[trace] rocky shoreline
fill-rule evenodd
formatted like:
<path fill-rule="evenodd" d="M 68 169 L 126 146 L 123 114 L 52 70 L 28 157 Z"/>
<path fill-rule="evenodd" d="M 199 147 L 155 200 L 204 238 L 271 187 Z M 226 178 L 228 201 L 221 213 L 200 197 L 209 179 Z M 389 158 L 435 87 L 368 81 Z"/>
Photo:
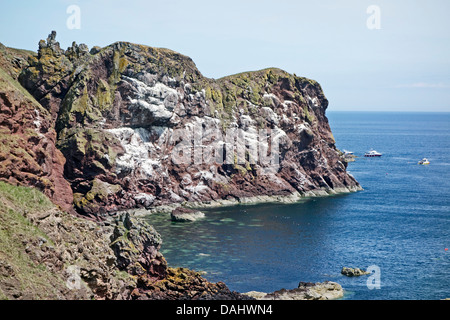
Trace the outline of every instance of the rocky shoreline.
<path fill-rule="evenodd" d="M 230 300 L 279 299 L 330 299 L 339 298 L 339 286 L 330 283 L 322 284 L 300 284 L 299 288 L 292 291 L 281 290 L 268 295 L 232 292 L 223 282 L 213 283 L 208 281 L 198 272 L 184 268 L 170 268 L 160 251 L 162 239 L 155 229 L 142 219 L 126 212 L 117 215 L 101 222 L 91 221 L 62 211 L 51 203 L 46 196 L 34 189 L 12 186 L 0 181 L 0 299 L 91 300 Z M 34 202 L 22 200 L 33 198 Z"/>
<path fill-rule="evenodd" d="M 350 188 L 314 190 L 303 195 L 297 192 L 290 195 L 283 196 L 279 195 L 271 196 L 266 195 L 242 198 L 224 199 L 211 200 L 198 202 L 188 202 L 165 204 L 166 205 L 151 206 L 147 208 L 141 208 L 119 211 L 117 213 L 129 212 L 136 216 L 144 216 L 156 213 L 170 213 L 178 208 L 187 208 L 196 210 L 243 205 L 252 205 L 278 203 L 281 204 L 289 204 L 300 203 L 311 198 L 332 196 L 340 194 L 344 194 L 362 191 L 362 187 L 360 185 Z"/>
<path fill-rule="evenodd" d="M 99 223 L 69 214 L 62 211 L 51 203 L 46 196 L 31 188 L 17 187 L 0 182 L 0 300 L 140 300 L 178 300 L 182 299 L 233 300 L 250 299 L 249 297 L 232 291 L 223 283 L 212 283 L 203 278 L 200 273 L 184 268 L 170 268 L 159 250 L 162 241 L 159 234 L 143 220 L 125 213 Z M 35 200 L 39 205 L 22 200 L 31 198 Z"/>

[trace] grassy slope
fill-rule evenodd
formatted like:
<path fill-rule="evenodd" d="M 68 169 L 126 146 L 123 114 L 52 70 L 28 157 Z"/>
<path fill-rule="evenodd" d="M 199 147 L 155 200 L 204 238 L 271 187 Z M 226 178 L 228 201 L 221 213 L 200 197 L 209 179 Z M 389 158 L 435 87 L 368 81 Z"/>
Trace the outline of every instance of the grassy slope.
<path fill-rule="evenodd" d="M 37 190 L 30 188 L 13 186 L 0 181 L 0 299 L 17 298 L 40 298 L 44 299 L 57 297 L 57 293 L 55 287 L 63 284 L 61 279 L 49 272 L 45 266 L 34 263 L 26 252 L 27 244 L 45 239 L 48 245 L 53 244 L 43 231 L 34 226 L 25 216 L 27 212 L 43 212 L 53 209 L 53 205 L 48 198 Z M 0 45 L 1 56 L 0 67 L 0 91 L 20 95 L 36 108 L 43 109 L 35 100 L 11 75 L 17 76 L 18 72 L 9 61 L 16 57 L 25 59 L 34 53 L 4 47 Z M 1 144 L 0 150 L 9 152 L 7 145 Z"/>
<path fill-rule="evenodd" d="M 28 91 L 20 85 L 20 83 L 12 78 L 5 70 L 0 67 L 0 89 L 3 91 L 18 91 L 25 97 L 31 101 L 36 107 L 40 106 L 40 109 L 43 109 L 40 105 Z"/>
<path fill-rule="evenodd" d="M 28 65 L 28 59 L 32 57 L 36 57 L 37 53 L 27 50 L 11 48 L 6 47 L 0 42 L 0 67 L 4 69 L 9 75 L 15 79 L 17 79 L 23 68 Z"/>
<path fill-rule="evenodd" d="M 28 242 L 44 239 L 51 245 L 51 241 L 44 232 L 31 224 L 31 223 L 25 216 L 27 212 L 44 212 L 55 207 L 46 196 L 35 189 L 23 187 L 13 186 L 0 181 L 0 299 L 5 299 L 14 294 L 18 295 L 20 294 L 22 298 L 45 299 L 56 297 L 55 285 L 59 286 L 63 284 L 61 279 L 47 270 L 45 266 L 34 263 L 26 253 L 26 247 Z M 8 294 L 3 291 L 7 287 L 14 287 L 13 292 Z"/>

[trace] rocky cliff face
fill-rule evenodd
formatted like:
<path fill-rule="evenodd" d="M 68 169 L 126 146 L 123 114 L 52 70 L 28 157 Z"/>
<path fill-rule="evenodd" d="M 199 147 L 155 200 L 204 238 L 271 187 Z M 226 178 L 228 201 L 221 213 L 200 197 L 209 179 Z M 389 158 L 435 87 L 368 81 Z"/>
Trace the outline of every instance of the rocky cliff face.
<path fill-rule="evenodd" d="M 46 110 L 58 134 L 57 145 L 65 157 L 64 176 L 71 186 L 75 206 L 78 212 L 89 215 L 99 216 L 122 209 L 153 206 L 171 203 L 205 203 L 213 201 L 244 202 L 257 199 L 294 201 L 303 196 L 355 191 L 360 186 L 346 171 L 346 163 L 337 149 L 325 113 L 328 103 L 318 83 L 274 68 L 230 76 L 216 80 L 204 78 L 190 58 L 167 49 L 159 49 L 123 42 L 116 43 L 104 48 L 95 47 L 89 52 L 86 46 L 73 44 L 67 51 L 61 50 L 53 32 L 46 41 L 40 41 L 38 56 L 31 56 L 19 77 L 20 82 Z"/>
<path fill-rule="evenodd" d="M 203 77 L 191 59 L 173 51 L 120 42 L 101 48 L 74 44 L 66 50 L 61 49 L 53 31 L 46 40 L 40 40 L 38 53 L 8 48 L 0 44 L 0 185 L 0 298 L 28 298 L 26 291 L 34 297 L 52 298 L 115 299 L 243 299 L 247 297 L 231 291 L 223 283 L 211 284 L 194 271 L 170 268 L 159 251 L 162 240 L 153 228 L 127 214 L 115 214 L 119 210 L 173 204 L 188 206 L 259 201 L 296 201 L 302 197 L 360 190 L 359 184 L 346 171 L 346 162 L 336 148 L 325 113 L 328 103 L 318 83 L 274 68 L 230 76 L 216 80 Z M 73 264 L 82 283 L 82 291 L 68 290 L 65 266 Z M 97 223 L 65 214 L 76 212 L 97 219 Z M 34 191 L 27 191 L 11 185 L 32 186 Z M 49 204 L 35 189 L 42 191 L 54 204 Z M 58 284 L 52 287 L 45 282 Z"/>
<path fill-rule="evenodd" d="M 37 187 L 66 211 L 71 212 L 73 207 L 73 197 L 70 185 L 63 177 L 65 158 L 56 147 L 57 136 L 50 113 L 37 102 L 16 80 L 22 67 L 27 66 L 26 59 L 30 53 L 6 48 L 1 45 L 0 50 L 0 180 L 6 181 L 10 183 Z"/>

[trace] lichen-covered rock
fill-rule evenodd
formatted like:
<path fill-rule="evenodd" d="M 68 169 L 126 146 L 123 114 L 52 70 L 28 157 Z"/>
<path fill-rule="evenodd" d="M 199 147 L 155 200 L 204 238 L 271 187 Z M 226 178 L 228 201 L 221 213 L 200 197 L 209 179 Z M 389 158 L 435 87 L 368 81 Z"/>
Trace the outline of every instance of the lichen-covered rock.
<path fill-rule="evenodd" d="M 108 300 L 153 299 L 238 299 L 249 298 L 229 290 L 224 283 L 210 283 L 198 273 L 184 268 L 173 269 L 169 267 L 159 251 L 161 239 L 158 233 L 144 221 L 136 218 L 128 213 L 119 214 L 113 221 L 97 222 L 63 212 L 51 203 L 47 197 L 34 188 L 13 186 L 0 181 L 0 299 L 75 299 L 79 300 L 104 299 Z"/>
<path fill-rule="evenodd" d="M 253 300 L 253 298 L 243 294 L 230 290 L 223 282 L 213 283 L 209 282 L 197 272 L 183 268 L 168 268 L 166 277 L 163 279 L 156 279 L 141 278 L 139 282 L 138 287 L 132 294 L 132 299 L 139 300 L 224 300 Z"/>
<path fill-rule="evenodd" d="M 15 80 L 18 80 L 19 75 L 21 74 L 22 70 L 29 66 L 28 61 L 30 57 L 36 57 L 37 55 L 36 53 L 31 51 L 19 49 L 9 48 L 0 43 L 0 67 L 10 76 Z"/>
<path fill-rule="evenodd" d="M 117 258 L 117 265 L 120 270 L 124 270 L 133 275 L 148 276 L 152 278 L 160 279 L 165 277 L 167 266 L 167 262 L 159 251 L 162 242 L 159 234 L 155 231 L 153 227 L 149 225 L 143 220 L 135 218 L 128 213 L 126 213 L 116 218 L 113 233 L 111 237 L 111 246 Z"/>
<path fill-rule="evenodd" d="M 370 274 L 370 272 L 368 272 L 359 268 L 353 268 L 343 267 L 341 271 L 341 274 L 346 275 L 344 276 L 352 277 L 366 275 Z"/>
<path fill-rule="evenodd" d="M 24 68 L 18 78 L 22 86 L 29 91 L 38 102 L 51 114 L 53 125 L 58 115 L 62 99 L 66 95 L 70 81 L 78 75 L 71 60 L 65 55 L 65 51 L 61 49 L 59 44 L 55 39 L 57 33 L 53 31 L 48 37 L 47 41 L 41 40 L 39 43 L 39 48 L 37 56 L 30 56 L 28 59 L 28 66 Z"/>
<path fill-rule="evenodd" d="M 47 197 L 34 188 L 14 186 L 0 181 L 0 299 L 87 299 L 130 299 L 131 292 L 136 286 L 136 281 L 129 275 L 118 270 L 114 253 L 110 246 L 110 228 L 98 224 L 92 221 L 63 212 L 49 201 Z"/>

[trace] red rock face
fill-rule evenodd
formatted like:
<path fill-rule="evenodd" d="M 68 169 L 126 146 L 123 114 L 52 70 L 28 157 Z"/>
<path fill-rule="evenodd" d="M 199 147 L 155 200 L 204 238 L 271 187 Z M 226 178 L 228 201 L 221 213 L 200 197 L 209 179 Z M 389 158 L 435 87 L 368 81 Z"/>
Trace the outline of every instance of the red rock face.
<path fill-rule="evenodd" d="M 346 163 L 337 149 L 325 113 L 328 103 L 318 83 L 274 68 L 235 75 L 216 80 L 203 77 L 191 59 L 173 51 L 119 42 L 105 48 L 87 52 L 86 46 L 73 46 L 66 51 L 61 50 L 52 36 L 46 42 L 41 41 L 37 57 L 31 58 L 19 77 L 21 83 L 48 111 L 58 136 L 57 145 L 66 159 L 64 174 L 74 193 L 74 204 L 78 212 L 97 217 L 122 209 L 188 202 L 192 203 L 268 201 L 295 201 L 302 197 L 355 191 L 361 188 L 356 180 L 346 172 Z"/>
<path fill-rule="evenodd" d="M 30 96 L 20 86 L 15 80 L 8 76 L 4 71 L 0 70 L 0 150 L 0 179 L 9 183 L 27 186 L 33 186 L 43 191 L 52 201 L 63 209 L 69 212 L 73 211 L 73 200 L 72 191 L 69 184 L 65 179 L 63 175 L 65 159 L 61 152 L 56 147 L 56 134 L 50 114 L 44 109 Z"/>

